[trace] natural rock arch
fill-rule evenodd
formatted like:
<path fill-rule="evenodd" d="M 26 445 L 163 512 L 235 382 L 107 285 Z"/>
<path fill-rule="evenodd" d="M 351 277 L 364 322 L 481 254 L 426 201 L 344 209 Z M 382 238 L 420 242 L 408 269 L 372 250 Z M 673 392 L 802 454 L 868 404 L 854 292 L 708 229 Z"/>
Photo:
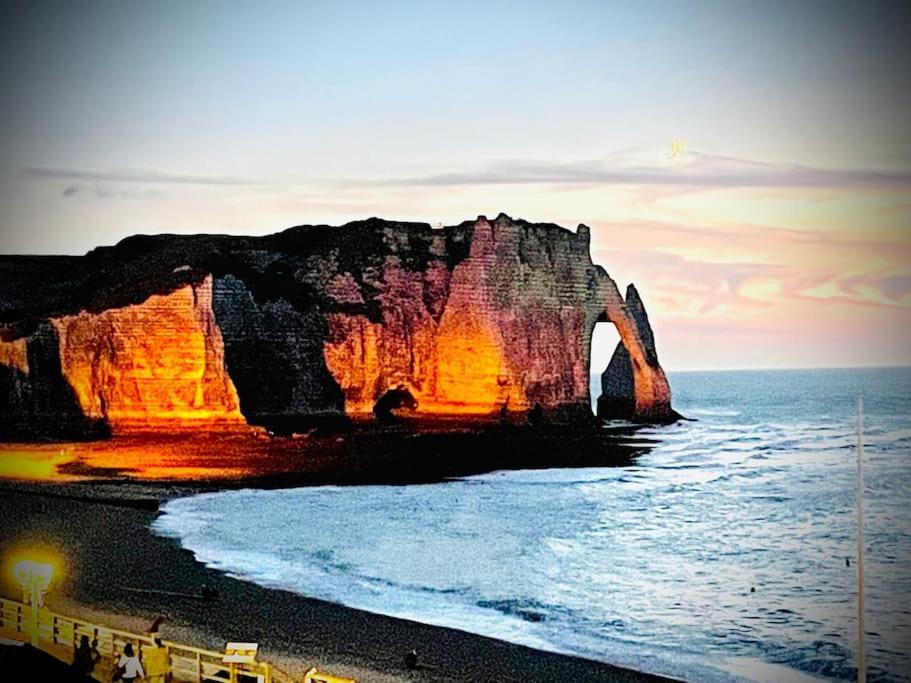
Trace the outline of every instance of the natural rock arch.
<path fill-rule="evenodd" d="M 625 300 L 611 279 L 606 286 L 604 312 L 597 322 L 613 322 L 621 339 L 608 366 L 602 375 L 602 392 L 598 400 L 597 417 L 632 419 L 640 421 L 665 421 L 677 419 L 679 415 L 671 408 L 671 393 L 667 378 L 658 361 L 653 334 L 643 303 L 634 285 L 628 285 Z"/>

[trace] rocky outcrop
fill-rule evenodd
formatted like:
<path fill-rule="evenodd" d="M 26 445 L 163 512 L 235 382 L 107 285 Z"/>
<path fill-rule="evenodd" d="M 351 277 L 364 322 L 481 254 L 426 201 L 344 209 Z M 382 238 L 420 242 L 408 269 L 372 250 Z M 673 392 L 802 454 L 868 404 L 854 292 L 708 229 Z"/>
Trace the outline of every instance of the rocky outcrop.
<path fill-rule="evenodd" d="M 658 361 L 653 332 L 646 312 L 635 285 L 629 284 L 624 303 L 624 318 L 632 324 L 622 323 L 617 325 L 621 338 L 607 367 L 601 377 L 602 392 L 597 401 L 597 416 L 603 418 L 613 418 L 663 421 L 680 417 L 671 407 L 671 392 L 666 376 Z M 611 320 L 621 318 L 619 313 Z"/>
<path fill-rule="evenodd" d="M 598 413 L 652 420 L 673 418 L 668 383 L 657 361 L 651 328 L 636 290 L 630 287 L 625 301 L 611 278 L 589 258 L 589 230 L 583 225 L 574 233 L 554 225 L 515 221 L 503 214 L 437 230 L 425 224 L 369 220 L 340 227 L 304 226 L 262 238 L 215 236 L 139 236 L 66 262 L 66 268 L 55 268 L 53 259 L 0 257 L 0 424 L 41 431 L 54 410 L 116 430 L 165 422 L 197 425 L 241 421 L 290 431 L 322 419 L 388 414 L 389 406 L 407 408 L 419 416 L 488 417 L 531 414 L 550 421 L 590 418 L 588 378 L 591 334 L 597 321 L 614 322 L 622 340 L 608 370 Z M 46 399 L 56 392 L 62 399 L 57 407 Z"/>

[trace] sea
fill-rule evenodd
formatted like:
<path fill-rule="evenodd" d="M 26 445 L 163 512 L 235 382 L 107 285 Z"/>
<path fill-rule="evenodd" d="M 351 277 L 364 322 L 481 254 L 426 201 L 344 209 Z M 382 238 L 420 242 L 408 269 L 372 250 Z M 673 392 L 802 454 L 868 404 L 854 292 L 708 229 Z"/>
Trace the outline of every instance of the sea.
<path fill-rule="evenodd" d="M 671 373 L 674 406 L 691 421 L 642 429 L 632 437 L 645 446 L 632 465 L 622 467 L 500 471 L 430 485 L 318 487 L 207 493 L 169 501 L 153 524 L 154 532 L 176 539 L 206 565 L 248 581 L 383 614 L 465 630 L 545 650 L 561 652 L 694 681 L 856 680 L 858 639 L 857 570 L 857 396 L 863 394 L 863 462 L 865 637 L 869 681 L 911 681 L 911 368 Z"/>

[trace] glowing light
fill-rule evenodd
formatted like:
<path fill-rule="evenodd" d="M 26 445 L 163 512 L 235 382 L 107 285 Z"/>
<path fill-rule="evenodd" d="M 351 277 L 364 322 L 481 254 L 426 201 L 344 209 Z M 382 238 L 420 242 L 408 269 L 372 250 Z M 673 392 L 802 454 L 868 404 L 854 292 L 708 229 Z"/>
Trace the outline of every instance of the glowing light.
<path fill-rule="evenodd" d="M 48 563 L 42 563 L 31 560 L 25 559 L 17 562 L 13 567 L 13 575 L 22 588 L 24 595 L 29 603 L 42 606 L 44 595 L 50 585 L 53 574 L 53 566 Z"/>
<path fill-rule="evenodd" d="M 40 559 L 36 559 L 36 555 L 30 552 L 27 556 L 16 555 L 10 557 L 12 575 L 23 591 L 23 601 L 31 606 L 29 618 L 23 620 L 23 630 L 29 634 L 32 645 L 38 647 L 40 638 L 40 610 L 44 605 L 44 597 L 54 575 L 54 561 L 41 561 L 46 558 L 39 552 Z"/>

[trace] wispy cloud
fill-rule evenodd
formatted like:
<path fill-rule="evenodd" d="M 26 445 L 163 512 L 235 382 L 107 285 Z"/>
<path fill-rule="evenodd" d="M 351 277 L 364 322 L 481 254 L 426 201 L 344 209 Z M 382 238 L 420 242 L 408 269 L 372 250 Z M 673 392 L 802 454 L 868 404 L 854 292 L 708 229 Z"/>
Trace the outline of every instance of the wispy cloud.
<path fill-rule="evenodd" d="M 808 255 L 821 249 L 835 249 L 852 258 L 886 253 L 898 260 L 908 262 L 911 257 L 911 241 L 865 228 L 849 231 L 799 229 L 741 221 L 726 223 L 720 226 L 714 225 L 631 218 L 625 221 L 593 220 L 592 225 L 598 232 L 603 232 L 605 247 L 595 246 L 596 252 L 603 251 L 604 258 L 609 258 L 611 249 L 649 244 L 652 249 L 663 248 L 693 250 L 699 248 L 725 260 L 730 253 L 738 253 L 740 258 L 750 258 L 755 262 L 763 253 L 780 260 L 783 249 L 800 255 L 800 261 L 805 261 Z"/>
<path fill-rule="evenodd" d="M 149 187 L 133 184 L 122 185 L 117 183 L 96 181 L 91 183 L 79 183 L 67 186 L 59 193 L 63 198 L 68 199 L 72 198 L 89 197 L 101 200 L 110 199 L 158 199 L 165 196 L 162 190 L 155 187 Z"/>
<path fill-rule="evenodd" d="M 911 190 L 911 170 L 900 171 L 856 168 L 833 169 L 795 164 L 771 163 L 690 151 L 663 164 L 631 164 L 614 155 L 607 159 L 556 161 L 524 159 L 503 159 L 490 162 L 482 168 L 441 173 L 388 178 L 309 179 L 304 181 L 273 182 L 233 176 L 213 176 L 142 169 L 117 169 L 104 171 L 74 168 L 28 167 L 22 169 L 24 176 L 35 179 L 157 184 L 227 186 L 256 186 L 288 189 L 313 184 L 329 184 L 341 188 L 371 189 L 376 187 L 413 186 L 438 187 L 480 185 L 513 185 L 544 184 L 554 186 L 593 186 L 604 185 L 649 187 L 732 188 L 817 188 L 900 189 Z"/>
<path fill-rule="evenodd" d="M 395 179 L 382 182 L 391 185 L 445 186 L 483 184 L 576 184 L 688 186 L 716 188 L 773 187 L 816 188 L 839 188 L 843 187 L 881 189 L 911 188 L 911 171 L 890 171 L 858 168 L 834 169 L 794 164 L 778 164 L 688 151 L 676 161 L 661 165 L 612 166 L 600 160 L 582 160 L 566 162 L 553 162 L 537 160 L 501 160 L 490 163 L 486 168 Z"/>
<path fill-rule="evenodd" d="M 260 184 L 250 179 L 226 176 L 212 176 L 166 172 L 144 169 L 118 169 L 106 171 L 66 168 L 42 167 L 26 167 L 21 170 L 26 177 L 37 179 L 73 181 L 94 181 L 128 183 L 229 186 L 250 186 Z"/>
<path fill-rule="evenodd" d="M 593 223 L 593 259 L 604 264 L 619 282 L 635 281 L 649 309 L 665 350 L 669 339 L 686 347 L 711 340 L 718 360 L 740 368 L 745 362 L 741 356 L 756 352 L 754 333 L 768 334 L 768 342 L 784 360 L 797 356 L 805 363 L 820 363 L 816 351 L 836 360 L 845 348 L 875 348 L 877 343 L 890 350 L 890 358 L 907 358 L 907 353 L 900 350 L 911 334 L 911 271 L 908 266 L 909 245 L 870 229 L 844 234 L 749 225 L 721 227 L 634 221 L 625 224 L 605 222 Z M 731 339 L 732 346 L 726 349 L 719 339 Z M 670 349 L 671 359 L 678 350 Z"/>

